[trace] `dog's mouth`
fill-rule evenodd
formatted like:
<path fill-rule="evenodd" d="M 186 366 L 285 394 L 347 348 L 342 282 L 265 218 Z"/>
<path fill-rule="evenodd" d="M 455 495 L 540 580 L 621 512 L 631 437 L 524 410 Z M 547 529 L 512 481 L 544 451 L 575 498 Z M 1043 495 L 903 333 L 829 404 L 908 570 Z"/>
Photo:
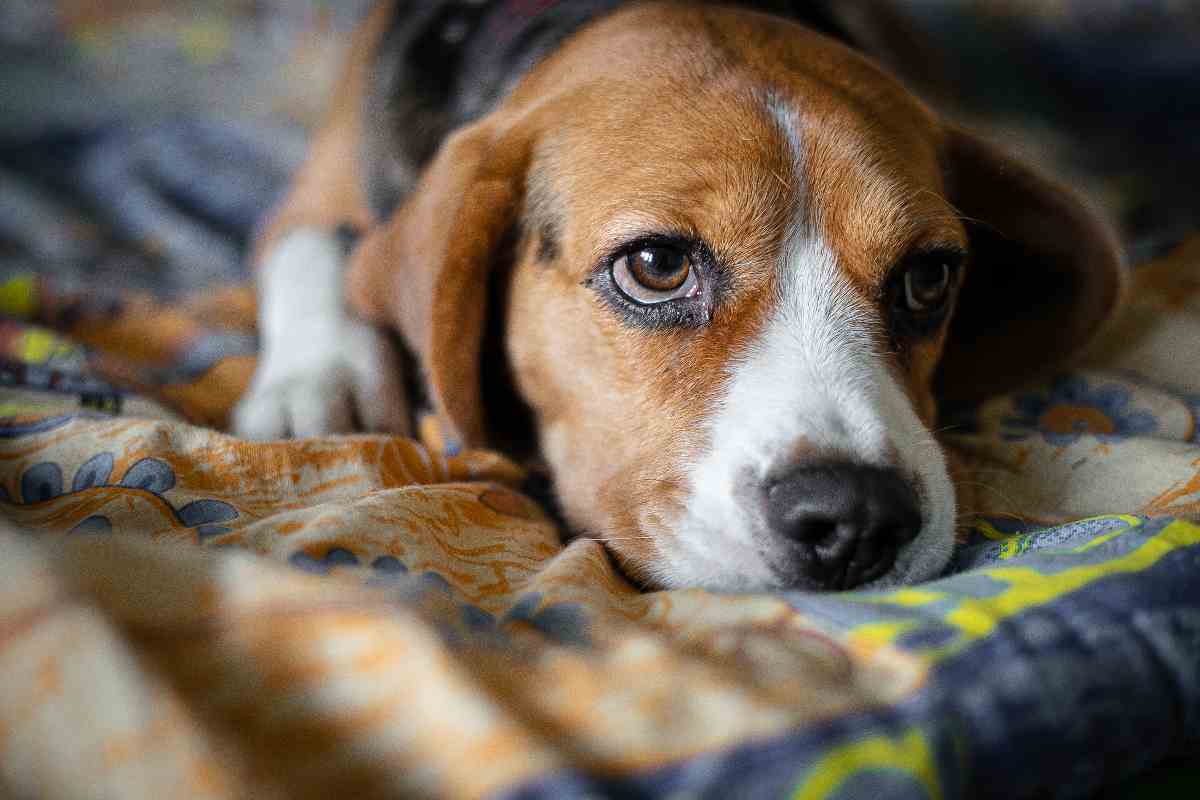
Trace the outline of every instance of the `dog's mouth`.
<path fill-rule="evenodd" d="M 896 564 L 898 554 L 892 553 L 879 556 L 869 553 L 846 558 L 832 565 L 821 565 L 810 548 L 793 546 L 774 552 L 762 552 L 763 558 L 768 561 L 779 586 L 787 590 L 822 592 L 846 591 L 870 585 L 887 575 Z"/>

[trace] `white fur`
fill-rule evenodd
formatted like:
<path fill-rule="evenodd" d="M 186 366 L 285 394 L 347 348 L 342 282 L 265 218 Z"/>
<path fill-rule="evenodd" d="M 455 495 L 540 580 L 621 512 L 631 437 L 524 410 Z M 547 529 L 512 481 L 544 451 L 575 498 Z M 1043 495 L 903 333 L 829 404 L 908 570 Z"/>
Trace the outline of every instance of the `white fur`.
<path fill-rule="evenodd" d="M 916 539 L 901 549 L 891 570 L 871 584 L 880 587 L 920 581 L 941 571 L 951 555 L 956 503 L 942 452 L 876 346 L 880 314 L 855 293 L 816 226 L 799 215 L 782 253 L 778 296 L 764 332 L 730 368 L 729 379 L 710 427 L 711 446 L 706 457 L 689 467 L 690 495 L 686 511 L 671 526 L 671 544 L 659 548 L 661 562 L 655 576 L 668 586 L 697 585 L 720 590 L 784 588 L 785 583 L 771 568 L 773 547 L 781 546 L 770 533 L 757 487 L 793 462 L 801 448 L 828 459 L 896 469 L 915 486 L 924 525 Z M 773 108 L 799 160 L 798 125 L 790 115 Z"/>
<path fill-rule="evenodd" d="M 292 230 L 269 253 L 258 274 L 260 362 L 249 389 L 234 411 L 233 431 L 246 438 L 271 439 L 289 436 L 311 436 L 352 431 L 355 414 L 368 430 L 406 433 L 407 414 L 397 358 L 391 343 L 380 330 L 351 316 L 345 307 L 343 285 L 344 256 L 336 239 L 330 233 L 309 229 Z"/>

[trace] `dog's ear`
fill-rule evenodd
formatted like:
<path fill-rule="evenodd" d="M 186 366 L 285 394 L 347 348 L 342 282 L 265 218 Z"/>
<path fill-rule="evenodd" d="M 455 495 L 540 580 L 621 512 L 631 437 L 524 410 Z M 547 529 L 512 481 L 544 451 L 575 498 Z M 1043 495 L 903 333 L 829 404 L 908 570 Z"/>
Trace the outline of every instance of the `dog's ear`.
<path fill-rule="evenodd" d="M 351 305 L 374 320 L 398 328 L 425 371 L 424 377 L 446 438 L 468 447 L 484 446 L 485 431 L 480 372 L 481 347 L 488 311 L 489 281 L 508 234 L 517 219 L 529 154 L 529 138 L 515 125 L 504 125 L 495 115 L 449 136 L 423 174 L 415 190 L 390 218 L 366 237 L 353 256 L 346 280 Z"/>
<path fill-rule="evenodd" d="M 970 242 L 970 262 L 935 384 L 938 395 L 949 402 L 972 402 L 1036 376 L 1082 348 L 1117 307 L 1126 280 L 1123 259 L 1114 233 L 1080 198 L 963 130 L 948 129 L 944 161 L 949 195 L 967 228 Z"/>

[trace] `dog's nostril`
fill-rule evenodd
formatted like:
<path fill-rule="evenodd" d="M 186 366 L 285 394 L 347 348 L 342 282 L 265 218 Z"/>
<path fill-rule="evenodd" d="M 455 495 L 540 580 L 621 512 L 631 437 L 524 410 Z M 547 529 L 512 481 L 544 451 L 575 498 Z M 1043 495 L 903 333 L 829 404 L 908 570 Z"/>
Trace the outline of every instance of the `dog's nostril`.
<path fill-rule="evenodd" d="M 914 523 L 902 526 L 897 530 L 896 537 L 901 546 L 908 544 L 915 540 L 919 534 L 920 530 L 920 522 L 919 519 Z"/>
<path fill-rule="evenodd" d="M 789 535 L 792 539 L 817 546 L 833 544 L 845 537 L 838 532 L 842 524 L 837 518 L 828 518 L 817 516 L 807 517 L 802 513 L 792 515 L 786 524 L 789 526 Z"/>
<path fill-rule="evenodd" d="M 825 464 L 800 468 L 773 483 L 766 492 L 767 514 L 773 533 L 797 546 L 791 567 L 803 571 L 809 582 L 829 589 L 846 588 L 878 578 L 891 567 L 900 548 L 916 538 L 922 525 L 916 496 L 906 481 L 894 470 L 848 464 Z"/>

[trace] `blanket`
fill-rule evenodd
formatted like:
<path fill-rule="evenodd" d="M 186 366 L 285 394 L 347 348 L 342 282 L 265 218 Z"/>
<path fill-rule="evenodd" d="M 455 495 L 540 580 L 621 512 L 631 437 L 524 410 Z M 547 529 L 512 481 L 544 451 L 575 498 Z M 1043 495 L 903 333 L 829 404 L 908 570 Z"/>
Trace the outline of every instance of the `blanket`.
<path fill-rule="evenodd" d="M 247 332 L 254 310 L 248 288 L 228 288 L 165 301 L 138 295 L 117 299 L 57 288 L 48 276 L 15 277 L 3 285 L 5 417 L 0 429 L 0 504 L 13 526 L 0 534 L 0 782 L 17 797 L 326 797 L 330 796 L 545 797 L 654 796 L 851 798 L 871 793 L 912 798 L 1082 796 L 1200 745 L 1200 524 L 1200 410 L 1200 239 L 1143 268 L 1134 301 L 1077 369 L 989 402 L 960 421 L 952 442 L 971 460 L 981 489 L 947 575 L 916 587 L 835 594 L 717 595 L 698 590 L 640 593 L 622 579 L 596 541 L 569 540 L 520 489 L 523 471 L 497 453 L 445 454 L 433 443 L 367 435 L 266 443 L 243 442 L 218 431 L 253 370 L 253 357 L 228 344 Z"/>
<path fill-rule="evenodd" d="M 198 122 L 185 113 L 164 123 L 129 125 L 129 102 L 118 115 L 0 145 L 0 676 L 0 797 L 278 797 L 632 797 L 961 798 L 1080 797 L 1133 791 L 1128 779 L 1168 760 L 1164 797 L 1196 789 L 1200 725 L 1200 238 L 1138 268 L 1131 301 L 1094 347 L 1061 373 L 948 417 L 945 437 L 971 467 L 974 490 L 951 566 L 937 579 L 901 590 L 723 596 L 698 590 L 641 593 L 625 582 L 596 541 L 569 538 L 522 490 L 527 475 L 498 452 L 445 453 L 432 429 L 413 440 L 366 435 L 252 444 L 221 433 L 255 365 L 254 302 L 240 260 L 255 215 L 269 205 L 300 151 L 297 133 L 274 120 Z M 352 4 L 282 3 L 299 21 L 251 38 L 202 3 L 184 23 L 108 28 L 96 18 L 108 4 L 63 3 L 79 52 L 99 59 L 88 90 L 103 93 L 124 68 L 113 52 L 203 64 L 218 85 L 238 86 L 266 60 L 289 64 L 302 76 L 321 49 L 304 24 L 347 28 Z M 147 105 L 180 101 L 158 69 L 137 69 L 153 83 L 137 93 Z M 108 94 L 72 99 L 89 116 L 110 108 Z M 196 105 L 242 117 L 243 96 Z M 54 4 L 16 4 L 2 11 L 36 20 Z M 163 38 L 179 47 L 141 47 Z"/>

